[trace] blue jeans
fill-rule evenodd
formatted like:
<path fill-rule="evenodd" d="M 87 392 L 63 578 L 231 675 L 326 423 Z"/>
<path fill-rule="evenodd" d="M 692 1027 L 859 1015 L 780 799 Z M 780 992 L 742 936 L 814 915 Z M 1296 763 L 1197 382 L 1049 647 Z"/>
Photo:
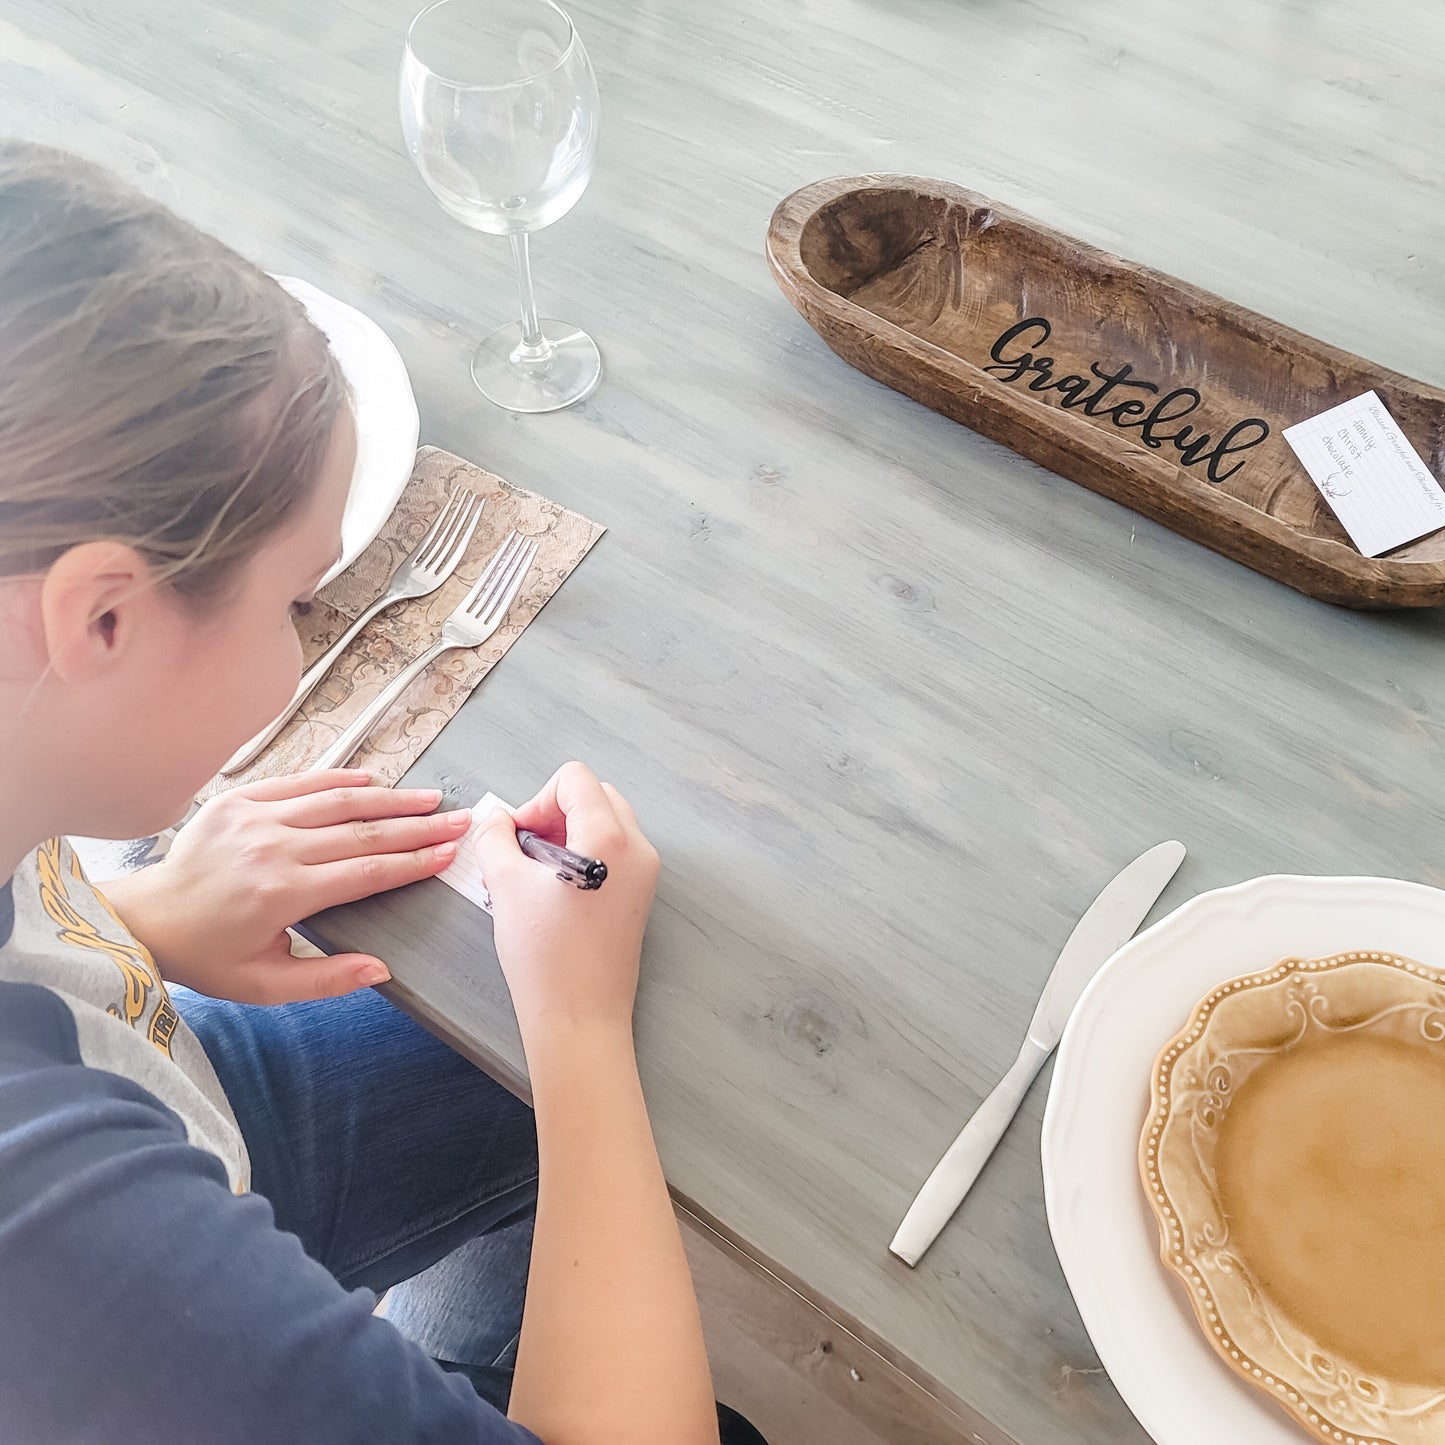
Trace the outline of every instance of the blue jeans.
<path fill-rule="evenodd" d="M 210 1059 L 242 1130 L 252 1162 L 252 1188 L 271 1202 L 278 1227 L 297 1234 L 305 1249 L 348 1288 L 392 1289 L 386 1316 L 441 1364 L 467 1374 L 478 1392 L 505 1410 L 524 1297 L 537 1183 L 536 1133 L 530 1108 L 374 991 L 366 990 L 341 998 L 271 1007 L 236 1004 L 174 987 L 172 1000 Z M 724 1445 L 766 1445 L 750 1425 L 720 1406 Z"/>

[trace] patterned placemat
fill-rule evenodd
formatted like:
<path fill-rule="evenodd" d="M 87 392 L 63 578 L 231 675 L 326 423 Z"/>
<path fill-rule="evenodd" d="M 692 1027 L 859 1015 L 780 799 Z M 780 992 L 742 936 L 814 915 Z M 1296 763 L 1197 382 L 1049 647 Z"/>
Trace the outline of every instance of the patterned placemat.
<path fill-rule="evenodd" d="M 199 801 L 256 778 L 304 770 L 405 666 L 439 636 L 441 626 L 512 529 L 539 542 L 539 552 L 503 625 L 483 647 L 446 652 L 418 677 L 379 722 L 357 752 L 352 765 L 370 770 L 379 782 L 395 783 L 431 742 L 603 534 L 603 526 L 438 448 L 422 447 L 414 472 L 386 526 L 360 558 L 319 593 L 316 601 L 297 622 L 307 666 L 322 654 L 371 601 L 383 593 L 394 571 L 431 526 L 455 483 L 468 486 L 486 499 L 475 537 L 452 578 L 431 596 L 393 604 L 365 626 L 289 724 L 250 768 L 230 778 L 215 778 L 198 796 Z"/>

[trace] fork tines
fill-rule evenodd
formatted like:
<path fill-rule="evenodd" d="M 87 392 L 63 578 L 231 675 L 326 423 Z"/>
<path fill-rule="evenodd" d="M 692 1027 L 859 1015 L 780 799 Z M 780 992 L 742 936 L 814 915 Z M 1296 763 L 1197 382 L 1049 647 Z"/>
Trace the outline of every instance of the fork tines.
<path fill-rule="evenodd" d="M 469 531 L 482 509 L 483 499 L 466 486 L 458 484 L 453 489 L 445 505 L 431 527 L 410 556 L 413 564 L 426 569 L 441 570 L 446 564 L 455 562 L 454 550 L 459 553 L 470 539 Z"/>
<path fill-rule="evenodd" d="M 523 579 L 538 551 L 538 542 L 523 537 L 514 530 L 510 533 L 456 610 L 484 624 L 490 623 L 495 615 L 505 612 L 514 599 Z"/>

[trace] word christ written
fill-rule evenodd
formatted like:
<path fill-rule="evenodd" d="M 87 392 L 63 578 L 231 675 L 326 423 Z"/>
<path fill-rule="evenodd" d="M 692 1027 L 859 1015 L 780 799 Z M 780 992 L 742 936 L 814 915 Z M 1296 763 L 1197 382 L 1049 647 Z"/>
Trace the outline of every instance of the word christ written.
<path fill-rule="evenodd" d="M 1182 465 L 1205 464 L 1205 473 L 1211 483 L 1223 483 L 1245 464 L 1228 460 L 1262 443 L 1270 433 L 1269 424 L 1256 416 L 1235 423 L 1216 443 L 1211 435 L 1187 424 L 1169 429 L 1197 410 L 1202 400 L 1199 390 L 1181 386 L 1159 396 L 1160 386 L 1133 377 L 1130 363 L 1108 373 L 1096 362 L 1090 364 L 1091 378 L 1072 374 L 1054 378 L 1054 358 L 1021 348 L 1042 346 L 1052 333 L 1051 323 L 1043 317 L 1031 317 L 1006 330 L 989 351 L 995 364 L 983 369 L 1009 383 L 1033 376 L 1025 383 L 1031 392 L 1061 392 L 1063 409 L 1081 408 L 1086 416 L 1108 418 L 1118 429 L 1138 428 L 1142 443 L 1155 450 L 1170 442 L 1179 452 Z M 1124 394 L 1131 388 L 1158 398 L 1151 402 Z"/>

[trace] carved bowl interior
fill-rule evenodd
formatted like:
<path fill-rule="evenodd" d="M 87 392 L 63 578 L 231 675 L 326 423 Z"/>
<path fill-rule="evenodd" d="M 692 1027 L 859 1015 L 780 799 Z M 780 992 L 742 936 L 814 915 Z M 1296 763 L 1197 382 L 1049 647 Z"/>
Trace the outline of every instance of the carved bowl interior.
<path fill-rule="evenodd" d="M 1169 277 L 1081 243 L 971 191 L 919 177 L 867 177 L 807 215 L 798 238 L 798 260 L 807 276 L 830 293 L 965 364 L 956 381 L 965 389 L 982 384 L 975 367 L 1060 425 L 1067 421 L 1211 485 L 1302 533 L 1351 546 L 1346 534 L 1282 437 L 1283 429 L 1374 388 L 1438 474 L 1445 414 L 1439 393 L 1382 371 L 1372 363 L 1289 333 L 1272 321 Z M 1395 560 L 1445 562 L 1445 533 L 1436 533 L 1391 554 Z M 843 354 L 872 375 L 878 369 L 852 345 Z"/>

